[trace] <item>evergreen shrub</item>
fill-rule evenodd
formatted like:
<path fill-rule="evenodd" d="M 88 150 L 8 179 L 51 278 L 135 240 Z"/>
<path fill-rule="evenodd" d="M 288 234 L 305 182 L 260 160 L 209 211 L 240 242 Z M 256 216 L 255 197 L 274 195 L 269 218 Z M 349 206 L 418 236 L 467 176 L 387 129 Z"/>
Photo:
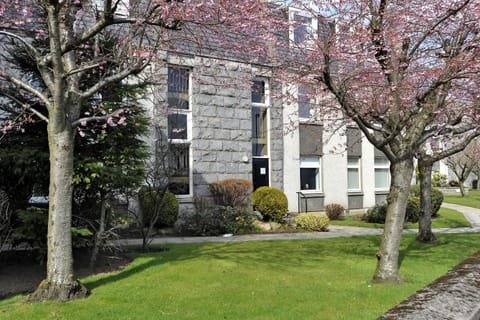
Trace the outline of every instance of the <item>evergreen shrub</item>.
<path fill-rule="evenodd" d="M 252 202 L 254 209 L 260 212 L 263 216 L 265 220 L 269 220 L 281 223 L 285 223 L 285 216 L 288 211 L 288 200 L 284 193 L 280 190 L 272 187 L 268 187 L 264 186 L 259 188 L 253 192 L 252 197 Z"/>
<path fill-rule="evenodd" d="M 176 231 L 182 234 L 198 236 L 216 236 L 224 234 L 233 234 L 244 233 L 253 230 L 253 223 L 255 219 L 253 213 L 249 211 L 237 208 L 214 205 L 214 206 L 205 207 L 201 210 L 191 211 L 185 211 L 180 214 L 175 226 Z"/>
<path fill-rule="evenodd" d="M 140 209 L 141 207 L 144 226 L 146 226 L 150 223 L 151 219 L 158 215 L 157 221 L 155 223 L 156 227 L 172 227 L 176 221 L 178 216 L 179 206 L 178 200 L 174 194 L 168 191 L 152 190 L 143 192 L 140 195 Z"/>
<path fill-rule="evenodd" d="M 329 220 L 328 216 L 324 214 L 319 214 L 302 213 L 295 217 L 295 221 L 296 227 L 306 231 L 328 231 Z"/>

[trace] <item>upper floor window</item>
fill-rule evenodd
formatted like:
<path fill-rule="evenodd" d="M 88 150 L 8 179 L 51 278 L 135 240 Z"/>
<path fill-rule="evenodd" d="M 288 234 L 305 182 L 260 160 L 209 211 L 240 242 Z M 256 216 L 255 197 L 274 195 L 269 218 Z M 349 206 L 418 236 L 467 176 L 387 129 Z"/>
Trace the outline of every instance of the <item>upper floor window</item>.
<path fill-rule="evenodd" d="M 252 108 L 251 110 L 252 114 L 252 155 L 255 157 L 268 157 L 268 147 L 269 143 L 268 138 L 268 124 L 269 114 L 268 109 L 269 97 L 268 83 L 266 79 L 262 78 L 258 78 L 253 81 L 251 94 Z"/>
<path fill-rule="evenodd" d="M 192 175 L 191 164 L 192 114 L 190 104 L 190 88 L 191 84 L 190 77 L 191 72 L 190 68 L 172 65 L 168 67 L 167 86 L 167 104 L 168 102 L 167 130 L 169 142 L 169 152 L 168 163 L 170 171 L 169 184 L 169 190 L 173 193 L 179 195 L 188 195 L 191 193 Z"/>
<path fill-rule="evenodd" d="M 127 17 L 129 14 L 129 0 L 112 0 L 112 7 L 116 6 L 114 14 L 119 17 Z M 104 0 L 96 0 L 96 4 L 99 11 L 103 11 L 104 7 Z"/>
<path fill-rule="evenodd" d="M 290 12 L 289 16 L 291 24 L 290 33 L 290 40 L 297 44 L 304 43 L 310 43 L 317 39 L 318 35 L 317 33 L 318 29 L 318 19 L 309 12 L 293 8 L 289 8 Z"/>
<path fill-rule="evenodd" d="M 313 111 L 312 104 L 312 89 L 307 86 L 303 85 L 299 85 L 298 88 L 297 97 L 298 109 L 298 115 L 299 119 L 310 119 L 312 116 Z"/>

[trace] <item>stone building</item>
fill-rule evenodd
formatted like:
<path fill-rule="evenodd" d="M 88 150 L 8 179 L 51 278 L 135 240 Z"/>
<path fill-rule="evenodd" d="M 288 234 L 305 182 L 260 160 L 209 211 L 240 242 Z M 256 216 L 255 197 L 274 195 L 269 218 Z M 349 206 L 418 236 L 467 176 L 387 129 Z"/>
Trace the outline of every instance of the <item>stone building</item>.
<path fill-rule="evenodd" d="M 217 47 L 204 53 L 187 45 L 179 44 L 175 50 L 164 54 L 166 64 L 154 71 L 155 77 L 159 79 L 151 106 L 153 118 L 157 126 L 163 129 L 163 135 L 155 139 L 166 139 L 170 145 L 168 160 L 175 173 L 170 177 L 170 190 L 176 193 L 182 206 L 191 206 L 195 197 L 206 197 L 211 196 L 207 184 L 229 178 L 240 178 L 250 180 L 255 187 L 270 186 L 283 190 L 288 197 L 290 212 L 322 210 L 327 203 L 338 203 L 349 209 L 365 209 L 386 198 L 390 183 L 388 159 L 363 138 L 359 129 L 330 121 L 330 117 L 312 118 L 314 106 L 308 99 L 303 98 L 305 91 L 301 84 L 289 83 L 288 88 L 297 99 L 288 103 L 282 97 L 286 85 L 273 77 L 268 63 L 247 63 L 245 57 L 225 54 Z M 301 41 L 303 32 L 308 28 L 318 31 L 318 21 L 295 10 L 288 13 L 306 24 L 304 28 L 296 27 L 285 34 L 287 41 Z"/>

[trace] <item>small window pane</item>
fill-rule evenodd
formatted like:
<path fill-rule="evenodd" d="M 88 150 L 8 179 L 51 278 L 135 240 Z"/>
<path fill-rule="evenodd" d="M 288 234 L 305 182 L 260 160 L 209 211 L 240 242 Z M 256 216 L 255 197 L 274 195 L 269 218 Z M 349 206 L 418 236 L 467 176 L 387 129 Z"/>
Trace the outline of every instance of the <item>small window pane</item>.
<path fill-rule="evenodd" d="M 347 171 L 348 189 L 356 190 L 360 189 L 359 172 L 358 168 L 348 168 Z"/>
<path fill-rule="evenodd" d="M 169 107 L 179 109 L 189 109 L 189 89 L 189 76 L 190 70 L 186 68 L 176 67 L 168 67 L 168 91 L 167 100 Z"/>
<path fill-rule="evenodd" d="M 251 97 L 253 103 L 265 103 L 265 81 L 261 80 L 255 80 L 253 81 Z"/>
<path fill-rule="evenodd" d="M 296 23 L 294 26 L 294 32 L 293 30 L 294 36 L 294 42 L 299 43 L 304 41 L 308 38 L 311 31 L 312 20 L 311 18 L 296 14 L 294 14 L 294 20 Z"/>
<path fill-rule="evenodd" d="M 171 144 L 169 148 L 169 169 L 170 173 L 169 184 L 169 190 L 173 193 L 179 195 L 185 194 L 189 194 L 189 185 L 190 187 L 189 178 L 190 180 L 189 171 L 189 152 L 190 144 Z"/>
<path fill-rule="evenodd" d="M 303 167 L 319 167 L 319 157 L 302 157 L 300 161 L 300 166 Z"/>
<path fill-rule="evenodd" d="M 298 114 L 299 118 L 311 118 L 312 114 L 311 113 L 312 109 L 311 98 L 311 94 L 307 88 L 303 86 L 299 86 L 298 91 Z"/>
<path fill-rule="evenodd" d="M 188 139 L 187 120 L 187 115 L 185 114 L 169 114 L 168 117 L 168 133 L 169 139 Z"/>
<path fill-rule="evenodd" d="M 389 187 L 389 169 L 383 168 L 375 168 L 375 188 L 378 189 L 388 189 Z"/>
<path fill-rule="evenodd" d="M 268 154 L 267 145 L 268 147 L 267 140 L 267 109 L 258 107 L 252 107 L 252 148 L 253 156 L 267 156 Z"/>
<path fill-rule="evenodd" d="M 300 171 L 300 176 L 301 190 L 318 190 L 319 188 L 319 169 L 317 168 L 301 168 Z"/>

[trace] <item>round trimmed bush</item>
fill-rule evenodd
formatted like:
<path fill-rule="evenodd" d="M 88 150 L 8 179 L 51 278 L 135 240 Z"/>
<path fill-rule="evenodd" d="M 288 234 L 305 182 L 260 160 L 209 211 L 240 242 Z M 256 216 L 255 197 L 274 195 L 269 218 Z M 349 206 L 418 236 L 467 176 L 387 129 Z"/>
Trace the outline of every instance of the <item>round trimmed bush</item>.
<path fill-rule="evenodd" d="M 255 210 L 259 211 L 263 215 L 266 220 L 270 220 L 281 223 L 285 222 L 284 220 L 285 216 L 288 211 L 288 200 L 284 193 L 280 190 L 276 188 L 263 186 L 259 188 L 253 192 L 252 197 L 252 203 Z"/>
<path fill-rule="evenodd" d="M 295 217 L 295 221 L 296 227 L 302 229 L 306 231 L 328 231 L 329 219 L 326 214 L 316 214 L 302 213 Z"/>
<path fill-rule="evenodd" d="M 370 223 L 379 223 L 384 224 L 385 222 L 387 211 L 387 202 L 382 202 L 377 204 L 373 207 L 368 210 L 365 216 L 365 220 Z M 414 223 L 418 222 L 421 212 L 420 208 L 419 199 L 415 197 L 409 196 L 406 211 L 405 222 L 410 222 Z"/>
<path fill-rule="evenodd" d="M 439 189 L 432 187 L 431 192 L 431 203 L 432 217 L 436 217 L 438 216 L 438 212 L 443 202 L 444 197 L 442 192 Z M 410 195 L 416 197 L 420 199 L 420 186 L 419 185 L 415 185 L 410 188 Z M 422 210 L 420 206 L 420 213 L 421 211 Z M 420 205 L 420 200 L 419 201 L 419 207 Z"/>
<path fill-rule="evenodd" d="M 143 221 L 144 225 L 148 225 L 149 222 L 155 214 L 158 214 L 158 218 L 155 224 L 156 227 L 169 227 L 173 226 L 178 217 L 179 205 L 178 200 L 174 194 L 168 191 L 164 192 L 165 193 L 154 190 L 145 192 L 141 196 L 140 203 L 143 217 Z"/>

